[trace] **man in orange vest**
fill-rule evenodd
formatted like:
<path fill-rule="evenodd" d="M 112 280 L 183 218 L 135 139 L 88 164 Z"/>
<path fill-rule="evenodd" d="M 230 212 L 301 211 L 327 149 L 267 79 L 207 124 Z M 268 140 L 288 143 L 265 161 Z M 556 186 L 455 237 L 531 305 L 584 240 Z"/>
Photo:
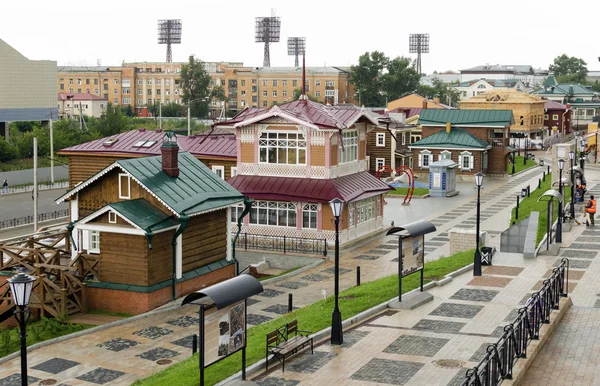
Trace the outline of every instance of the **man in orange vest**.
<path fill-rule="evenodd" d="M 594 195 L 590 195 L 590 199 L 586 205 L 586 211 L 589 215 L 589 218 L 592 226 L 596 225 L 595 224 L 594 220 L 594 216 L 596 212 L 596 200 L 594 199 Z M 586 226 L 589 226 L 589 222 L 587 220 L 586 222 Z"/>

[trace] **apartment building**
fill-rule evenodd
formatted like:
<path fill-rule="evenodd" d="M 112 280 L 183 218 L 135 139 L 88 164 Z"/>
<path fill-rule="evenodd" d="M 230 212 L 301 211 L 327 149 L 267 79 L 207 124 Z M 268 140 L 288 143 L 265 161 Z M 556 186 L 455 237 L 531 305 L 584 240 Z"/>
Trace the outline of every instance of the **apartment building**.
<path fill-rule="evenodd" d="M 105 98 L 114 105 L 130 106 L 140 110 L 145 106 L 159 100 L 163 103 L 181 103 L 181 92 L 179 81 L 181 66 L 187 62 L 168 63 L 164 62 L 137 62 L 124 64 L 120 67 L 58 67 L 58 91 L 71 94 L 78 93 L 88 93 Z M 247 107 L 269 107 L 293 101 L 294 91 L 301 88 L 302 71 L 301 67 L 244 67 L 242 62 L 205 62 L 205 66 L 212 79 L 211 86 L 223 86 L 227 100 L 224 107 L 216 98 L 209 102 L 209 117 L 218 117 L 223 107 L 233 115 Z M 334 67 L 307 67 L 306 72 L 306 94 L 321 102 L 329 104 L 352 103 L 354 92 L 349 80 L 349 69 Z"/>

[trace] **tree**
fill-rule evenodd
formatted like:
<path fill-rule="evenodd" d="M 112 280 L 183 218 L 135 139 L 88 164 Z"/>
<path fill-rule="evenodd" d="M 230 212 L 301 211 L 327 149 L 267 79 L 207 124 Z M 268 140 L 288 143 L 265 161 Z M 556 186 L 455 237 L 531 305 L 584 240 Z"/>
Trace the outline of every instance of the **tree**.
<path fill-rule="evenodd" d="M 100 120 L 98 120 L 97 130 L 101 137 L 113 135 L 127 130 L 129 125 L 129 120 L 125 115 L 120 108 L 113 107 L 111 103 L 108 103 L 106 109 L 102 115 Z"/>
<path fill-rule="evenodd" d="M 450 85 L 444 83 L 441 79 L 437 78 L 433 78 L 432 82 L 432 86 L 424 85 L 420 85 L 417 89 L 417 93 L 422 96 L 429 99 L 438 98 L 440 99 L 440 103 L 444 103 L 454 107 L 458 107 L 458 102 L 460 98 L 460 92 Z"/>
<path fill-rule="evenodd" d="M 387 62 L 387 72 L 381 76 L 381 89 L 383 93 L 389 100 L 393 100 L 408 92 L 413 92 L 418 88 L 420 80 L 420 76 L 415 69 L 411 59 L 406 57 L 397 57 Z"/>
<path fill-rule="evenodd" d="M 302 90 L 301 87 L 293 90 L 293 93 L 292 100 L 298 100 L 302 94 Z M 314 102 L 319 102 L 319 99 L 308 94 L 305 95 L 309 98 L 308 99 Z"/>
<path fill-rule="evenodd" d="M 382 76 L 389 60 L 383 52 L 375 51 L 371 53 L 367 52 L 359 57 L 358 65 L 350 67 L 350 77 L 355 89 L 355 97 L 359 102 L 359 104 L 370 107 L 382 106 L 385 102 L 385 97 L 381 94 Z"/>
<path fill-rule="evenodd" d="M 181 117 L 182 115 L 182 111 L 185 107 L 181 105 L 172 102 L 167 104 L 162 105 L 162 116 L 165 117 Z"/>
<path fill-rule="evenodd" d="M 582 59 L 567 56 L 566 54 L 563 54 L 555 58 L 553 63 L 549 67 L 550 72 L 552 72 L 559 78 L 565 76 L 569 76 L 568 80 L 580 83 L 584 83 L 586 79 L 588 71 L 587 68 L 587 63 Z"/>
<path fill-rule="evenodd" d="M 209 89 L 211 78 L 205 68 L 204 62 L 196 58 L 193 55 L 189 57 L 189 62 L 181 66 L 180 77 L 180 81 L 182 93 L 182 101 L 185 106 L 191 101 L 195 101 L 190 106 L 191 115 L 195 117 L 206 117 L 208 108 L 208 100 L 210 93 Z"/>

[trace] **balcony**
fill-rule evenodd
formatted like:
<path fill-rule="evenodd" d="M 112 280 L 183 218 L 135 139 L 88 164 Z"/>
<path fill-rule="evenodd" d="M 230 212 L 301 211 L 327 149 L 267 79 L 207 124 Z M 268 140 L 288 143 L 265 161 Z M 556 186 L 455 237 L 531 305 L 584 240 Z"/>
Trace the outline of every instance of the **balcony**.
<path fill-rule="evenodd" d="M 510 146 L 511 142 L 510 143 L 510 138 L 500 137 L 498 138 L 488 138 L 487 141 L 492 147 L 499 147 L 503 148 L 509 146 Z"/>

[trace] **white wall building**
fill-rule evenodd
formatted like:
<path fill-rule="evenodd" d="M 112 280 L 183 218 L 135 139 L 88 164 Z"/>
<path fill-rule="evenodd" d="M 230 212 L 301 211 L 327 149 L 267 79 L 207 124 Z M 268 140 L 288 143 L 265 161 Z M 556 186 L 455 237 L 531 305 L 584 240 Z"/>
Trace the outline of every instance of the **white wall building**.
<path fill-rule="evenodd" d="M 536 69 L 529 65 L 491 65 L 487 64 L 459 71 L 461 74 L 460 82 L 483 79 L 514 79 L 521 80 L 525 86 L 531 89 L 541 86 L 549 74 L 547 70 Z"/>
<path fill-rule="evenodd" d="M 516 79 L 481 79 L 475 80 L 461 82 L 459 85 L 454 87 L 460 94 L 460 100 L 468 99 L 474 96 L 482 94 L 488 91 L 497 90 L 495 91 L 514 89 L 523 92 L 527 92 L 528 90 L 524 83 L 520 80 Z"/>
<path fill-rule="evenodd" d="M 99 96 L 87 93 L 76 93 L 74 94 L 58 93 L 58 109 L 60 118 L 78 118 L 80 115 L 100 118 L 107 106 L 108 100 Z"/>

